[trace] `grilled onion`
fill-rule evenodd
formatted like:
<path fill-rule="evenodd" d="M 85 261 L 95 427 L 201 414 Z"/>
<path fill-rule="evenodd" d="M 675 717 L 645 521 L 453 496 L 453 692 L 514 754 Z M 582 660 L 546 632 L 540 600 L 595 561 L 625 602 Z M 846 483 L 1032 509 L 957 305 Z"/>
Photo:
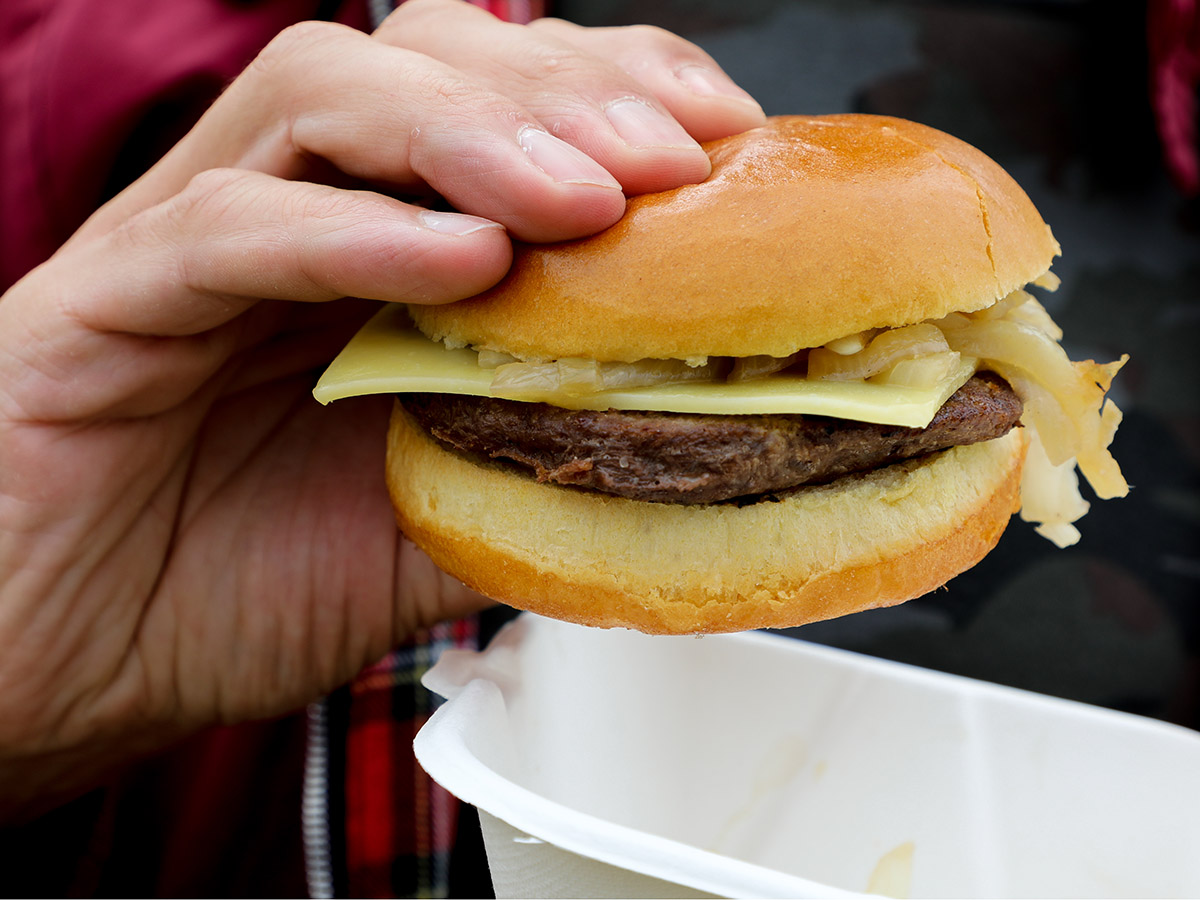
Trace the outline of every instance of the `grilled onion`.
<path fill-rule="evenodd" d="M 847 381 L 858 380 L 925 387 L 938 383 L 964 357 L 977 358 L 981 367 L 1001 375 L 1024 402 L 1023 418 L 1030 444 L 1021 491 L 1021 518 L 1038 523 L 1038 532 L 1063 547 L 1079 539 L 1073 523 L 1089 509 L 1079 492 L 1077 467 L 1100 498 L 1124 497 L 1129 488 L 1108 449 L 1122 416 L 1107 394 L 1112 380 L 1128 357 L 1103 365 L 1090 360 L 1072 363 L 1059 343 L 1062 331 L 1032 294 L 1019 289 L 987 309 L 972 313 L 954 313 L 935 321 L 855 334 L 785 358 L 757 357 L 735 360 L 645 360 L 629 363 L 567 358 L 551 362 L 519 362 L 503 354 L 480 354 L 480 364 L 493 369 L 492 393 L 500 398 L 541 400 L 684 381 L 767 378 L 807 358 L 809 379 Z M 1034 282 L 1050 291 L 1058 287 L 1058 279 L 1049 272 Z"/>
<path fill-rule="evenodd" d="M 784 370 L 794 365 L 804 358 L 806 354 L 802 351 L 786 357 L 776 357 L 761 355 L 735 359 L 728 378 L 732 382 L 744 381 L 768 376 Z"/>
<path fill-rule="evenodd" d="M 940 329 L 932 323 L 922 323 L 886 330 L 874 337 L 863 350 L 852 354 L 844 354 L 825 347 L 812 350 L 809 355 L 808 378 L 816 380 L 849 381 L 867 379 L 884 371 L 902 360 L 919 358 L 951 350 Z"/>
<path fill-rule="evenodd" d="M 494 396 L 518 400 L 533 398 L 540 399 L 560 393 L 569 396 L 580 396 L 601 391 L 619 390 L 686 381 L 710 381 L 718 377 L 723 367 L 719 360 L 710 360 L 705 365 L 693 366 L 682 360 L 642 360 L 634 363 L 608 362 L 574 358 L 545 363 L 514 362 L 498 366 L 494 372 L 491 389 Z"/>

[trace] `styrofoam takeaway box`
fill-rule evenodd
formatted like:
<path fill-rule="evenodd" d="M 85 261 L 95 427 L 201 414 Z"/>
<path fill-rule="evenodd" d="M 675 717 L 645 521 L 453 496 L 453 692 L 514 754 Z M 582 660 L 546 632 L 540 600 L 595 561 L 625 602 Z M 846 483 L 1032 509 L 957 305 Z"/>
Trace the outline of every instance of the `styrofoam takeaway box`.
<path fill-rule="evenodd" d="M 585 628 L 525 614 L 510 624 L 483 653 L 450 652 L 425 676 L 428 687 L 449 699 L 419 734 L 415 747 L 420 764 L 445 788 L 478 808 L 498 897 L 657 897 L 661 896 L 820 897 L 871 894 L 930 897 L 1200 897 L 1200 734 L 1168 724 L 762 633 L 669 638 Z"/>

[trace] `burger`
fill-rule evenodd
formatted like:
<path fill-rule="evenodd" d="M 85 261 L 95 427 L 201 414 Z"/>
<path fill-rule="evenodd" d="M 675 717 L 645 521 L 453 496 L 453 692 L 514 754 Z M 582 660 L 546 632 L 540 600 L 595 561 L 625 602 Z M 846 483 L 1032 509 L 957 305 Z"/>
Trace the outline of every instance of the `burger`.
<path fill-rule="evenodd" d="M 315 393 L 324 402 L 357 393 L 396 393 L 388 441 L 387 480 L 400 528 L 447 572 L 505 604 L 581 624 L 679 634 L 793 626 L 905 601 L 937 588 L 987 555 L 1016 511 L 1060 546 L 1079 539 L 1074 523 L 1089 508 L 1078 487 L 1077 468 L 1100 498 L 1122 496 L 1128 489 L 1108 449 L 1121 415 L 1105 394 L 1121 363 L 1071 362 L 1060 345 L 1061 332 L 1031 291 L 1058 287 L 1050 266 L 1060 247 L 1027 196 L 1004 170 L 978 150 L 938 130 L 895 118 L 843 115 L 773 117 L 764 127 L 706 144 L 713 170 L 706 182 L 630 199 L 623 219 L 594 237 L 548 245 L 518 245 L 506 279 L 477 297 L 444 306 L 389 306 L 367 325 L 325 373 Z"/>

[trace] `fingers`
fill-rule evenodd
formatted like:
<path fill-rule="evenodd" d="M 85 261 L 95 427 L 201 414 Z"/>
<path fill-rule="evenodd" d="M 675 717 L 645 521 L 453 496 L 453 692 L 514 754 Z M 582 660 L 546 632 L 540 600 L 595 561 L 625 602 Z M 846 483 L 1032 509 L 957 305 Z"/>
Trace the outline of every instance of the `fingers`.
<path fill-rule="evenodd" d="M 76 315 L 91 328 L 161 335 L 194 334 L 227 321 L 256 299 L 327 300 L 345 296 L 401 302 L 432 303 L 452 301 L 478 293 L 502 277 L 511 260 L 511 247 L 502 227 L 489 220 L 455 213 L 420 209 L 369 191 L 347 191 L 239 170 L 210 170 L 194 178 L 177 197 L 136 217 L 92 251 L 96 267 L 116 244 L 129 263 L 106 270 L 100 297 L 92 296 Z M 173 292 L 154 305 L 137 302 L 139 292 L 168 287 Z"/>
<path fill-rule="evenodd" d="M 15 286 L 0 306 L 0 334 L 32 336 L 0 356 L 0 397 L 25 397 L 12 416 L 42 420 L 101 415 L 146 415 L 187 397 L 243 344 L 242 333 L 256 323 L 240 315 L 261 299 L 322 301 L 345 296 L 419 303 L 451 301 L 476 294 L 502 277 L 511 260 L 511 245 L 503 228 L 490 220 L 412 207 L 374 193 L 347 191 L 238 170 L 213 170 L 196 177 L 177 197 L 144 211 L 119 228 L 92 241 L 74 246 Z"/>
<path fill-rule="evenodd" d="M 393 46 L 414 50 L 445 62 L 502 92 L 526 109 L 553 134 L 583 150 L 617 178 L 628 194 L 662 190 L 703 179 L 709 172 L 709 161 L 684 123 L 675 120 L 654 92 L 616 65 L 556 36 L 549 27 L 539 30 L 499 23 L 489 14 L 470 4 L 409 1 L 378 29 L 374 37 Z M 655 69 L 663 54 L 649 52 L 644 62 L 648 70 Z M 669 64 L 681 63 L 686 42 L 678 41 L 680 60 L 668 55 Z M 688 109 L 697 125 L 704 119 L 695 109 Z M 651 42 L 637 41 L 643 47 Z"/>
<path fill-rule="evenodd" d="M 169 197 L 205 168 L 248 168 L 287 179 L 326 178 L 330 169 L 391 192 L 439 193 L 457 210 L 498 221 L 520 238 L 537 242 L 581 237 L 614 223 L 624 210 L 624 194 L 666 189 L 705 178 L 709 160 L 696 143 L 762 123 L 762 112 L 702 51 L 683 40 L 654 28 L 588 30 L 550 19 L 531 27 L 507 25 L 475 7 L 453 0 L 408 0 L 373 37 L 328 23 L 305 23 L 283 32 L 218 100 L 193 131 L 151 172 L 87 225 L 85 237 Z"/>
<path fill-rule="evenodd" d="M 541 19 L 531 25 L 531 30 L 570 45 L 594 58 L 608 61 L 656 97 L 662 105 L 697 141 L 705 142 L 758 127 L 765 123 L 765 115 L 760 105 L 731 79 L 711 57 L 697 46 L 665 30 L 651 26 L 608 28 L 587 28 L 557 19 Z"/>
<path fill-rule="evenodd" d="M 351 177 L 402 192 L 432 189 L 458 210 L 497 221 L 526 240 L 551 240 L 591 233 L 614 222 L 625 209 L 621 185 L 594 159 L 553 135 L 518 103 L 480 84 L 450 66 L 420 54 L 383 44 L 348 28 L 320 23 L 307 23 L 287 30 L 236 80 L 185 139 L 132 190 L 123 195 L 91 228 L 99 228 L 179 192 L 194 174 L 217 166 L 253 170 L 289 179 L 306 177 L 311 158 L 323 159 Z"/>
<path fill-rule="evenodd" d="M 350 31 L 330 33 L 321 28 L 314 42 L 285 42 L 266 89 L 311 98 L 290 120 L 287 149 L 332 161 L 341 171 L 368 181 L 413 189 L 428 186 L 458 210 L 502 223 L 519 238 L 540 241 L 579 236 L 613 223 L 625 209 L 620 183 L 590 156 L 551 134 L 537 118 L 512 99 L 437 59 L 391 46 Z M 295 91 L 296 80 L 309 79 L 310 85 Z M 259 88 L 248 78 L 246 88 L 257 96 Z"/>

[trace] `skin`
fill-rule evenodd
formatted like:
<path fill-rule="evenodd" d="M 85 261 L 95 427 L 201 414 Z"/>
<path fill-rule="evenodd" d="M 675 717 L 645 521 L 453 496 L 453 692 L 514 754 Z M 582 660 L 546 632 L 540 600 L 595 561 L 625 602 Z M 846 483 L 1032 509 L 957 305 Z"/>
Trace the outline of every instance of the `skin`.
<path fill-rule="evenodd" d="M 500 280 L 511 260 L 510 235 L 533 242 L 567 239 L 599 231 L 621 217 L 625 195 L 703 180 L 709 163 L 697 143 L 761 124 L 762 110 L 698 48 L 657 28 L 585 29 L 548 19 L 527 27 L 507 25 L 458 0 L 410 0 L 370 37 L 330 24 L 306 23 L 283 32 L 222 95 L 196 127 L 148 173 L 96 213 L 59 252 L 0 297 L 0 700 L 0 818 L 20 821 L 97 784 L 122 766 L 205 727 L 293 711 L 340 684 L 423 626 L 480 609 L 490 602 L 443 575 L 397 533 L 381 476 L 388 399 L 368 398 L 321 407 L 310 397 L 314 377 L 369 312 L 367 301 L 444 303 L 470 296 Z M 444 198 L 436 213 L 409 202 L 424 196 Z"/>

